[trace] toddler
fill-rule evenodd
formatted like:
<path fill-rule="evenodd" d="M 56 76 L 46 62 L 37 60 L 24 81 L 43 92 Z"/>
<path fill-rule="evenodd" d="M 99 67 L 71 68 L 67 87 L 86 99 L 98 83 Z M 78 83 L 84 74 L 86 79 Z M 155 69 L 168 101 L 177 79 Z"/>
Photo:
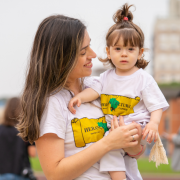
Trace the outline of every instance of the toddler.
<path fill-rule="evenodd" d="M 153 77 L 143 70 L 149 63 L 143 58 L 144 46 L 144 35 L 140 27 L 133 23 L 133 16 L 129 9 L 131 7 L 126 4 L 114 14 L 113 18 L 115 23 L 109 30 L 106 36 L 106 46 L 107 58 L 99 60 L 105 63 L 110 63 L 113 67 L 112 69 L 108 70 L 101 74 L 99 79 L 95 80 L 91 87 L 86 89 L 71 99 L 68 106 L 70 111 L 75 114 L 75 110 L 73 106 L 79 106 L 83 103 L 92 101 L 100 97 L 101 99 L 101 107 L 106 119 L 108 128 L 111 128 L 111 120 L 114 115 L 118 116 L 123 115 L 125 124 L 131 123 L 134 121 L 140 124 L 143 130 L 143 140 L 147 135 L 147 141 L 151 143 L 154 139 L 156 142 L 158 135 L 158 127 L 161 118 L 162 112 L 168 108 L 168 104 Z M 124 153 L 122 149 L 117 151 L 112 151 L 106 154 L 100 161 L 100 171 L 108 171 L 110 174 L 113 180 L 119 179 L 122 180 L 126 178 L 125 171 L 126 171 L 123 157 Z M 145 139 L 141 144 L 145 145 Z M 132 136 L 132 141 L 135 139 Z M 107 135 L 108 131 L 104 134 Z"/>

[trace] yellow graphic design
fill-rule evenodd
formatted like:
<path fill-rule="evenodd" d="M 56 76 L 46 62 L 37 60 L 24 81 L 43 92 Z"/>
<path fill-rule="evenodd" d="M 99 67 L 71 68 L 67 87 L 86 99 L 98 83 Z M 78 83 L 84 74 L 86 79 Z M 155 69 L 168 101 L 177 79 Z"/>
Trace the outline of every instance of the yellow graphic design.
<path fill-rule="evenodd" d="M 123 96 L 116 95 L 112 95 L 102 94 L 101 97 L 101 104 L 102 110 L 104 114 L 109 114 L 118 116 L 121 115 L 128 115 L 134 113 L 133 107 L 139 103 L 140 99 L 140 97 L 131 98 Z"/>
<path fill-rule="evenodd" d="M 82 147 L 87 146 L 85 145 L 92 142 L 96 142 L 102 138 L 103 138 L 105 132 L 108 130 L 107 125 L 107 121 L 106 123 L 105 117 L 102 117 L 98 119 L 92 119 L 84 118 L 80 119 L 76 118 L 72 120 L 71 121 L 72 128 L 74 136 L 74 139 L 76 147 Z"/>

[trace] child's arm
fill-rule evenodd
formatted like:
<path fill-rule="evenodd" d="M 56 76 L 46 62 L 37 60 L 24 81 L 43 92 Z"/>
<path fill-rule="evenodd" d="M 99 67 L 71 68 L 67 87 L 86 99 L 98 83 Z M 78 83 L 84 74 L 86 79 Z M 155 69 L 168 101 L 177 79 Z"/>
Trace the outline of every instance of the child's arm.
<path fill-rule="evenodd" d="M 82 104 L 81 103 L 89 102 L 94 100 L 98 98 L 99 96 L 99 94 L 94 90 L 90 88 L 88 88 L 84 90 L 75 96 L 71 99 L 68 105 L 68 107 L 71 112 L 71 113 L 75 114 L 76 113 L 76 109 L 75 111 L 74 107 L 76 104 L 78 107 Z"/>
<path fill-rule="evenodd" d="M 158 128 L 161 118 L 163 109 L 162 111 L 162 109 L 158 109 L 158 110 L 151 112 L 151 116 L 150 121 L 145 127 L 143 130 L 143 134 L 142 132 L 143 135 L 142 140 L 143 138 L 144 140 L 147 135 L 148 133 L 148 137 L 147 140 L 150 144 L 153 140 L 153 138 L 155 142 L 156 141 L 158 137 Z"/>

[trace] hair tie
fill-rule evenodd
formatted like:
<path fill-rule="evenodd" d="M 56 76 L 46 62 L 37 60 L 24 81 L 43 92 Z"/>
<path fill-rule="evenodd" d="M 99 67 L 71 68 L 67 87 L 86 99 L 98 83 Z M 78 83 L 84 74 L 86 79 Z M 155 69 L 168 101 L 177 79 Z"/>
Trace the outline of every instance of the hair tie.
<path fill-rule="evenodd" d="M 128 21 L 128 17 L 124 17 L 123 20 Z"/>

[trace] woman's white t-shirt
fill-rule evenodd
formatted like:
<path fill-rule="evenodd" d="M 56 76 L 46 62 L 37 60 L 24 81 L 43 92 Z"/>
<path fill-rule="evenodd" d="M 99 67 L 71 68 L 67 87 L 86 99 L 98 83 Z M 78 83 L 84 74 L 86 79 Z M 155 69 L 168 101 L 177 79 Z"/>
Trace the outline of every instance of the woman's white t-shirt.
<path fill-rule="evenodd" d="M 95 142 L 101 139 L 104 135 L 107 130 L 107 124 L 102 110 L 94 105 L 97 102 L 91 103 L 86 103 L 82 104 L 79 108 L 76 108 L 76 114 L 74 115 L 69 111 L 67 107 L 69 102 L 72 97 L 72 92 L 65 89 L 62 89 L 61 91 L 49 97 L 43 114 L 40 123 L 40 137 L 47 133 L 55 133 L 60 138 L 64 139 L 65 147 L 64 152 L 65 150 L 65 157 L 68 157 L 77 153 L 88 147 Z M 99 165 L 100 164 L 96 163 L 85 172 L 78 178 L 85 179 L 92 179 L 111 180 L 110 176 L 108 172 L 102 172 L 104 173 L 99 172 Z M 87 86 L 91 81 L 89 77 L 87 82 L 87 80 L 84 81 Z"/>

